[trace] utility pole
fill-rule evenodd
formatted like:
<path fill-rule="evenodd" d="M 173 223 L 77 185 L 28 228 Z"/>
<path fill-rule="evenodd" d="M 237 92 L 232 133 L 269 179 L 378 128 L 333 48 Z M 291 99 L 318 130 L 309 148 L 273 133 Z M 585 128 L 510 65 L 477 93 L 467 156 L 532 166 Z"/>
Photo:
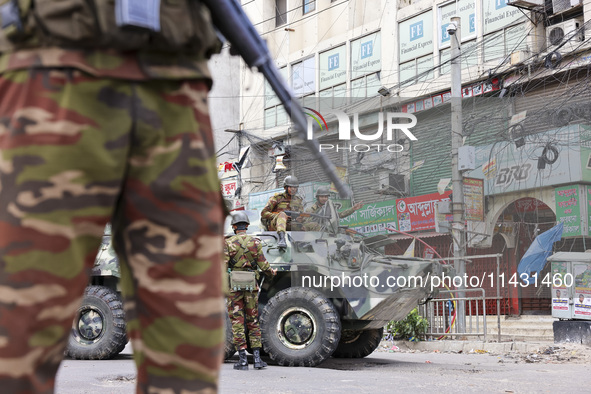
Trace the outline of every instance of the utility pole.
<path fill-rule="evenodd" d="M 463 145 L 462 116 L 461 62 L 461 17 L 452 17 L 450 25 L 447 30 L 450 35 L 451 47 L 451 126 L 452 135 L 451 138 L 452 160 L 452 211 L 453 215 L 452 230 L 454 257 L 465 257 L 465 244 L 463 190 L 463 176 L 459 170 L 458 161 L 458 148 Z M 457 302 L 456 321 L 458 332 L 465 332 L 465 303 L 462 299 Z M 464 259 L 459 259 L 454 261 L 454 266 L 457 276 L 464 278 L 466 272 Z M 465 298 L 465 283 L 458 287 L 458 298 Z"/>

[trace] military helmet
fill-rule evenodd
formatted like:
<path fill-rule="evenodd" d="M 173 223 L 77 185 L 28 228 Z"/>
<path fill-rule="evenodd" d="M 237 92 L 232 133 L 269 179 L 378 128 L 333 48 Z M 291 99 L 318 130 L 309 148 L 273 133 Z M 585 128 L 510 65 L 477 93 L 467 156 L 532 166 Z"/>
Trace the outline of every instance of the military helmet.
<path fill-rule="evenodd" d="M 299 187 L 299 183 L 298 179 L 294 176 L 288 175 L 284 180 L 284 187 L 289 187 L 287 186 L 294 187 Z"/>
<path fill-rule="evenodd" d="M 327 186 L 322 186 L 318 188 L 315 195 L 317 199 L 320 196 L 330 196 L 329 189 Z"/>
<path fill-rule="evenodd" d="M 231 224 L 234 225 L 238 224 L 239 223 L 243 223 L 250 224 L 249 218 L 245 212 L 237 212 L 232 215 L 232 219 Z"/>

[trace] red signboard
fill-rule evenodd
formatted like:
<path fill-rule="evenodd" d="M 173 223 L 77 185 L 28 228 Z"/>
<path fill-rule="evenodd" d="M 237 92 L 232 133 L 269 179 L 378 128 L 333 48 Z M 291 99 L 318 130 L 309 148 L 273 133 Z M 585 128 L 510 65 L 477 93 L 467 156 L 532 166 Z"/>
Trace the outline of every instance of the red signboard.
<path fill-rule="evenodd" d="M 435 216 L 434 212 L 435 203 L 439 201 L 446 201 L 450 200 L 451 191 L 447 190 L 444 194 L 434 193 L 421 196 L 411 197 L 396 200 L 397 214 L 400 231 L 412 231 L 429 230 L 435 228 Z"/>

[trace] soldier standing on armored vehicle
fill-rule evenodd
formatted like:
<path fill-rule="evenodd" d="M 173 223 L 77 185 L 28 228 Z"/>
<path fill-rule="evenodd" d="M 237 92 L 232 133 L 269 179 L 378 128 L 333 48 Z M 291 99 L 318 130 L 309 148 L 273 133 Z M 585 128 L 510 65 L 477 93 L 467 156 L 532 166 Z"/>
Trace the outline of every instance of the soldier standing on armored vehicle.
<path fill-rule="evenodd" d="M 262 223 L 267 227 L 267 230 L 272 231 L 276 230 L 279 236 L 277 247 L 283 249 L 287 247 L 285 235 L 286 230 L 291 231 L 293 226 L 295 230 L 296 226 L 291 224 L 291 218 L 283 211 L 290 211 L 302 212 L 303 208 L 303 203 L 302 198 L 296 195 L 299 185 L 298 179 L 294 176 L 287 176 L 284 180 L 284 187 L 285 191 L 282 193 L 278 193 L 271 197 L 261 212 Z M 297 221 L 301 222 L 304 218 L 298 218 Z"/>
<path fill-rule="evenodd" d="M 230 294 L 227 305 L 232 327 L 234 345 L 239 351 L 239 361 L 233 365 L 236 370 L 248 370 L 248 365 L 246 353 L 247 345 L 244 327 L 245 319 L 249 332 L 249 338 L 254 357 L 254 369 L 262 369 L 268 365 L 260 359 L 261 335 L 258 318 L 258 297 L 256 277 L 256 270 L 257 266 L 268 276 L 274 276 L 276 271 L 271 268 L 264 256 L 260 240 L 245 234 L 250 222 L 245 212 L 239 212 L 234 214 L 231 222 L 235 235 L 228 238 L 225 243 L 225 259 L 230 275 Z"/>
<path fill-rule="evenodd" d="M 305 213 L 310 213 L 325 216 L 325 212 L 329 198 L 329 188 L 326 186 L 320 186 L 316 192 L 316 202 L 310 207 L 305 210 Z M 306 219 L 303 225 L 305 231 L 319 231 L 322 227 L 318 220 L 318 217 L 311 216 Z M 343 218 L 352 214 L 363 206 L 363 202 L 361 201 L 352 206 L 352 207 L 338 213 L 339 218 Z"/>

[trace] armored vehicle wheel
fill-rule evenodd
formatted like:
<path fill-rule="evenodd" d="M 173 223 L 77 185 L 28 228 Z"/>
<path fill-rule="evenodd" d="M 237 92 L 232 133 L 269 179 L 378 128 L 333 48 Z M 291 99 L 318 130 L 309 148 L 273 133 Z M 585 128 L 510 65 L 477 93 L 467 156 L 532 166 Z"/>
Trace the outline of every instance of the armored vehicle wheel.
<path fill-rule="evenodd" d="M 339 316 L 331 302 L 318 291 L 313 289 L 297 287 L 293 287 L 278 292 L 266 305 L 260 317 L 263 349 L 280 365 L 313 367 L 317 365 L 332 355 L 339 342 L 341 331 L 341 325 Z"/>
<path fill-rule="evenodd" d="M 342 332 L 341 338 L 336 350 L 333 354 L 333 357 L 340 358 L 363 358 L 371 354 L 380 344 L 383 334 L 383 328 L 360 331 L 354 330 L 346 330 Z"/>
<path fill-rule="evenodd" d="M 105 286 L 90 286 L 86 288 L 82 304 L 78 311 L 74 320 L 66 354 L 75 359 L 108 359 L 113 357 L 123 350 L 127 342 L 125 321 L 125 317 L 121 300 L 116 292 Z"/>
<path fill-rule="evenodd" d="M 231 358 L 236 352 L 235 346 L 233 342 L 233 337 L 231 321 L 228 314 L 226 314 L 225 325 L 225 337 L 224 356 L 224 360 Z"/>

